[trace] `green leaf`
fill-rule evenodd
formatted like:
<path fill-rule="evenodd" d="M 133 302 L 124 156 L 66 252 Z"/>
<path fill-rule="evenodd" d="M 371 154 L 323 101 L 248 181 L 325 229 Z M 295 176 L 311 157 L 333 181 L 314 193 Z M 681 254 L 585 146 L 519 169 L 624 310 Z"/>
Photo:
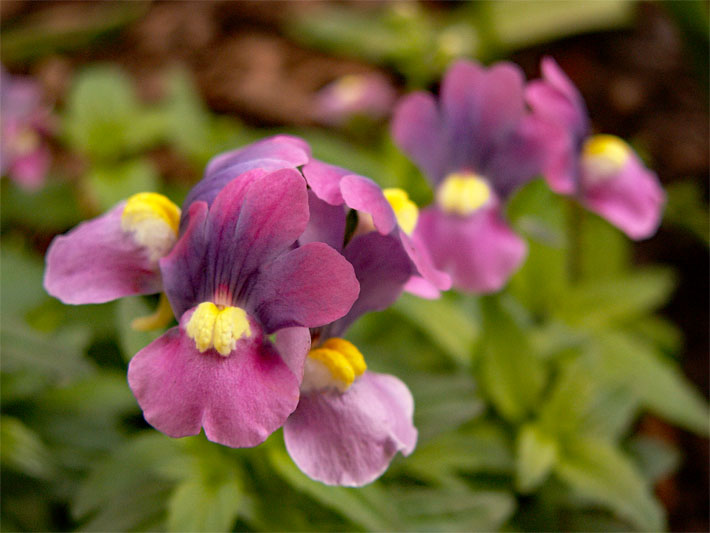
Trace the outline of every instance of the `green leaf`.
<path fill-rule="evenodd" d="M 0 419 L 0 440 L 2 444 L 2 452 L 0 460 L 4 467 L 8 467 L 18 472 L 37 478 L 48 478 L 53 473 L 54 469 L 49 451 L 38 435 L 16 418 L 3 415 Z"/>
<path fill-rule="evenodd" d="M 555 468 L 555 473 L 581 496 L 592 503 L 603 505 L 629 521 L 640 531 L 658 531 L 663 529 L 665 520 L 662 506 L 655 500 L 645 481 L 628 458 L 607 441 L 588 437 L 584 438 L 569 439 L 560 450 L 558 462 Z"/>
<path fill-rule="evenodd" d="M 95 196 L 101 211 L 106 211 L 136 193 L 148 191 L 149 192 L 157 190 L 159 186 L 159 176 L 152 163 L 145 159 L 136 159 L 117 164 L 94 167 L 86 177 L 91 191 Z"/>
<path fill-rule="evenodd" d="M 423 300 L 409 294 L 403 294 L 393 307 L 396 311 L 429 336 L 431 340 L 440 346 L 455 362 L 464 366 L 469 366 L 474 343 L 479 334 L 479 326 L 470 317 L 463 313 L 462 307 L 450 298 L 444 297 L 438 300 Z"/>
<path fill-rule="evenodd" d="M 516 467 L 516 486 L 520 492 L 530 492 L 542 483 L 547 477 L 557 461 L 558 445 L 555 437 L 548 434 L 539 426 L 532 424 L 526 424 L 520 428 L 517 440 Z"/>
<path fill-rule="evenodd" d="M 537 358 L 525 330 L 512 313 L 501 305 L 496 296 L 490 296 L 481 299 L 483 318 L 483 333 L 481 341 L 480 384 L 502 416 L 511 421 L 519 421 L 536 405 L 545 382 L 546 374 L 543 362 Z"/>
<path fill-rule="evenodd" d="M 97 159 L 116 158 L 121 156 L 130 142 L 134 116 L 139 113 L 139 106 L 131 82 L 123 72 L 112 66 L 93 66 L 78 74 L 69 93 L 64 123 L 67 139 L 73 147 Z"/>
<path fill-rule="evenodd" d="M 369 499 L 364 496 L 369 492 L 380 492 L 375 485 L 357 489 L 342 487 L 330 487 L 309 478 L 299 471 L 283 449 L 272 446 L 268 451 L 268 458 L 276 473 L 296 489 L 310 496 L 327 507 L 332 509 L 368 530 L 374 531 L 391 530 L 401 530 L 402 526 L 393 515 L 390 508 L 387 513 L 373 506 Z M 376 501 L 385 502 L 385 493 L 375 496 Z"/>
<path fill-rule="evenodd" d="M 680 450 L 663 440 L 644 435 L 636 435 L 628 442 L 628 448 L 630 453 L 635 460 L 640 470 L 644 475 L 650 485 L 671 475 L 678 467 L 681 461 L 681 455 Z"/>
<path fill-rule="evenodd" d="M 210 480 L 189 478 L 178 485 L 168 501 L 168 530 L 174 532 L 210 532 L 231 531 L 237 516 L 241 490 L 236 479 L 228 479 Z"/>
<path fill-rule="evenodd" d="M 2 261 L 0 263 L 0 291 L 2 295 L 0 305 L 3 321 L 12 319 L 19 322 L 30 309 L 35 307 L 48 298 L 43 288 L 42 283 L 44 264 L 40 256 L 27 249 L 19 242 L 14 242 L 3 237 L 4 241 L 1 248 Z"/>
<path fill-rule="evenodd" d="M 581 283 L 569 289 L 559 301 L 555 311 L 557 316 L 571 325 L 595 328 L 641 316 L 658 308 L 667 301 L 676 284 L 671 270 L 659 268 L 647 268 L 643 270 L 636 270 L 633 274 L 619 278 L 598 280 Z"/>
<path fill-rule="evenodd" d="M 685 428 L 703 435 L 710 434 L 710 410 L 706 400 L 682 374 L 676 366 L 659 354 L 653 346 L 631 336 L 618 333 L 606 333 L 597 337 L 604 371 L 608 378 L 627 387 L 636 394 L 645 407 L 657 414 Z"/>

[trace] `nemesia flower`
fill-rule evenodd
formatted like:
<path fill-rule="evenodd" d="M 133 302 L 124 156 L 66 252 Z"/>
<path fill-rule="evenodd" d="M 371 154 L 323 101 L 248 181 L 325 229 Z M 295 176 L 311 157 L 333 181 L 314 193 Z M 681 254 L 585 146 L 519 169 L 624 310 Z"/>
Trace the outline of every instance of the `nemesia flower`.
<path fill-rule="evenodd" d="M 316 160 L 312 160 L 301 169 L 315 197 L 332 206 L 344 206 L 358 213 L 358 225 L 356 233 L 366 233 L 375 231 L 383 235 L 391 235 L 395 237 L 395 245 L 404 249 L 411 261 L 412 273 L 406 289 L 423 297 L 432 298 L 438 297 L 440 290 L 447 290 L 451 284 L 449 276 L 435 268 L 425 246 L 412 234 L 418 217 L 418 209 L 402 189 L 389 189 L 383 190 L 371 179 L 357 175 L 346 169 L 327 164 Z"/>
<path fill-rule="evenodd" d="M 349 325 L 365 312 L 383 309 L 392 304 L 402 291 L 411 273 L 411 262 L 395 235 L 371 232 L 353 237 L 342 252 L 353 266 L 360 285 L 360 295 L 346 316 L 323 327 L 312 329 L 312 346 L 305 361 L 300 401 L 297 408 L 284 425 L 284 437 L 287 450 L 298 467 L 310 477 L 330 485 L 361 486 L 374 480 L 384 472 L 397 451 L 409 456 L 416 444 L 417 432 L 412 422 L 413 400 L 407 386 L 394 376 L 367 371 L 363 355 L 354 345 L 341 337 Z M 330 210 L 336 222 L 343 210 L 325 203 L 312 194 L 311 205 L 316 205 L 322 216 Z M 312 237 L 334 236 L 337 232 L 318 222 L 329 217 L 316 217 L 315 227 L 308 234 Z M 344 216 L 342 222 L 333 224 L 340 230 L 345 230 Z"/>
<path fill-rule="evenodd" d="M 665 195 L 655 173 L 645 167 L 633 150 L 620 138 L 610 135 L 592 135 L 587 110 L 580 93 L 554 60 L 550 57 L 542 59 L 541 68 L 543 79 L 531 82 L 526 91 L 527 100 L 536 113 L 558 127 L 549 136 L 550 156 L 545 166 L 544 173 L 550 188 L 559 194 L 575 196 L 586 208 L 600 215 L 623 231 L 632 239 L 644 239 L 654 234 L 660 223 Z"/>
<path fill-rule="evenodd" d="M 186 227 L 171 252 L 160 261 L 163 286 L 179 324 L 135 355 L 128 366 L 128 382 L 149 423 L 172 438 L 197 434 L 203 427 L 209 440 L 233 447 L 255 446 L 281 426 L 298 403 L 300 374 L 309 345 L 308 328 L 321 326 L 346 315 L 360 291 L 352 267 L 337 251 L 323 243 L 315 242 L 293 247 L 309 220 L 308 197 L 305 180 L 296 169 L 283 169 L 270 172 L 259 167 L 231 179 L 211 201 L 197 200 L 189 204 Z M 276 333 L 276 346 L 267 337 Z"/>
<path fill-rule="evenodd" d="M 471 61 L 459 60 L 449 69 L 442 82 L 439 103 L 430 93 L 418 92 L 404 97 L 396 108 L 391 132 L 399 147 L 415 161 L 435 189 L 437 202 L 421 212 L 414 235 L 426 244 L 437 267 L 451 274 L 454 287 L 471 292 L 489 292 L 499 290 L 522 262 L 526 254 L 526 243 L 511 230 L 502 217 L 502 205 L 511 192 L 540 172 L 544 153 L 542 139 L 544 123 L 526 111 L 524 103 L 524 76 L 517 66 L 504 62 L 485 68 Z"/>
<path fill-rule="evenodd" d="M 317 94 L 313 105 L 315 118 L 320 122 L 327 125 L 339 126 L 356 117 L 363 116 L 376 120 L 385 117 L 389 112 L 396 98 L 396 93 L 390 82 L 383 75 L 375 73 L 367 74 L 351 74 L 343 76 L 321 89 Z"/>
<path fill-rule="evenodd" d="M 0 174 L 9 176 L 20 186 L 28 190 L 36 190 L 43 184 L 51 163 L 51 155 L 45 139 L 51 128 L 50 118 L 48 110 L 42 103 L 41 91 L 38 83 L 30 78 L 9 75 L 4 69 L 0 67 L 0 110 L 1 130 L 0 157 Z"/>

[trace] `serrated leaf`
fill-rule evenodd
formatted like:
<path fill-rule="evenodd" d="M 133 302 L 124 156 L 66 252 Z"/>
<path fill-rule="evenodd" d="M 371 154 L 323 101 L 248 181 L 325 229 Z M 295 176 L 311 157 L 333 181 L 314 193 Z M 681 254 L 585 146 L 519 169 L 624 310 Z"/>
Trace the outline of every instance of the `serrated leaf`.
<path fill-rule="evenodd" d="M 554 472 L 567 484 L 590 502 L 603 505 L 629 521 L 640 531 L 658 531 L 663 529 L 665 520 L 663 508 L 654 498 L 645 481 L 628 458 L 606 440 L 579 437 L 565 442 L 560 451 L 559 458 Z"/>
<path fill-rule="evenodd" d="M 481 341 L 480 382 L 493 404 L 504 417 L 512 421 L 518 421 L 534 408 L 538 400 L 546 379 L 543 362 L 533 354 L 533 348 L 525 331 L 512 314 L 499 303 L 496 296 L 482 298 L 483 332 Z"/>
<path fill-rule="evenodd" d="M 471 316 L 464 314 L 461 307 L 449 299 L 443 298 L 436 300 L 423 300 L 405 293 L 395 304 L 393 308 L 431 338 L 432 342 L 434 342 L 457 363 L 467 367 L 470 363 L 472 350 L 480 329 Z"/>
<path fill-rule="evenodd" d="M 310 479 L 298 470 L 284 450 L 273 446 L 268 452 L 269 461 L 276 472 L 288 483 L 296 489 L 310 496 L 322 504 L 334 510 L 368 530 L 375 531 L 398 530 L 403 528 L 398 524 L 397 517 L 391 514 L 383 514 L 380 510 L 375 508 L 363 497 L 361 493 L 368 490 L 378 490 L 372 486 L 357 489 L 342 487 L 330 487 Z"/>
<path fill-rule="evenodd" d="M 557 461 L 558 449 L 558 444 L 555 436 L 548 434 L 539 426 L 532 424 L 526 424 L 520 428 L 517 440 L 516 467 L 516 487 L 522 492 L 529 492 L 533 490 L 543 482 L 549 474 Z"/>
<path fill-rule="evenodd" d="M 209 480 L 190 478 L 177 485 L 168 502 L 168 530 L 172 532 L 211 532 L 230 531 L 236 519 L 239 505 L 241 490 L 236 479 Z"/>
<path fill-rule="evenodd" d="M 710 409 L 707 402 L 697 390 L 669 360 L 663 358 L 653 346 L 627 335 L 616 333 L 606 333 L 597 337 L 604 371 L 609 379 L 624 385 L 636 394 L 645 407 L 659 415 L 681 426 L 703 435 L 710 433 Z"/>
<path fill-rule="evenodd" d="M 0 459 L 3 466 L 11 468 L 18 472 L 37 478 L 47 478 L 53 473 L 54 469 L 49 451 L 38 435 L 18 419 L 10 416 L 1 416 L 0 421 L 0 442 L 2 442 L 2 452 Z"/>
<path fill-rule="evenodd" d="M 675 285 L 674 276 L 669 270 L 658 268 L 641 270 L 637 270 L 631 275 L 613 279 L 595 280 L 579 284 L 569 289 L 559 301 L 555 309 L 556 316 L 572 325 L 595 328 L 642 316 L 655 310 L 667 301 Z"/>

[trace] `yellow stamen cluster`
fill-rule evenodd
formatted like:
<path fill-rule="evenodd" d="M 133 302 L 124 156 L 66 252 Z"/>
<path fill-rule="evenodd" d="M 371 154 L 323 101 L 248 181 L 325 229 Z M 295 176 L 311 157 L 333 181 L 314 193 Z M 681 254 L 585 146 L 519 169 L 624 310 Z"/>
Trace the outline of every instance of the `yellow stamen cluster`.
<path fill-rule="evenodd" d="M 446 177 L 444 181 L 439 187 L 437 193 L 437 200 L 441 208 L 446 212 L 465 216 L 472 213 L 487 203 L 491 197 L 491 190 L 486 181 L 477 175 L 472 173 L 452 173 Z"/>
<path fill-rule="evenodd" d="M 415 203 L 409 199 L 407 192 L 399 188 L 388 188 L 383 190 L 384 195 L 392 207 L 399 225 L 405 233 L 410 234 L 414 231 L 418 218 L 419 212 Z"/>
<path fill-rule="evenodd" d="M 246 312 L 238 307 L 225 307 L 221 309 L 211 302 L 203 302 L 197 306 L 186 326 L 185 330 L 188 336 L 193 339 L 198 350 L 202 353 L 213 347 L 221 356 L 227 356 L 235 349 L 237 341 L 242 338 L 247 338 L 251 336 L 251 329 Z"/>
<path fill-rule="evenodd" d="M 363 374 L 367 367 L 361 352 L 350 342 L 341 338 L 330 338 L 318 347 L 309 352 L 304 379 L 304 385 L 306 389 L 317 389 L 334 387 L 343 392 L 349 388 L 357 378 Z"/>
<path fill-rule="evenodd" d="M 177 238 L 180 215 L 180 209 L 165 196 L 155 193 L 144 192 L 136 194 L 129 198 L 125 204 L 121 218 L 121 226 L 124 231 L 130 233 L 138 244 L 148 249 L 152 260 L 156 260 L 168 253 L 174 244 Z"/>
<path fill-rule="evenodd" d="M 605 134 L 591 136 L 585 143 L 582 150 L 582 163 L 586 171 L 585 175 L 587 179 L 596 180 L 608 178 L 616 174 L 626 163 L 630 155 L 631 150 L 627 143 L 616 136 Z"/>

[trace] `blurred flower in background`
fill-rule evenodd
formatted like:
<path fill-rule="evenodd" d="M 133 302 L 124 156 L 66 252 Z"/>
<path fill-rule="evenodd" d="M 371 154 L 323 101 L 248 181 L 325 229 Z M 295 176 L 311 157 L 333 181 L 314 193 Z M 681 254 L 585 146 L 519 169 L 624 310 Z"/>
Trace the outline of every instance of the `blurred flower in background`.
<path fill-rule="evenodd" d="M 0 71 L 0 125 L 2 137 L 0 148 L 0 173 L 11 178 L 21 187 L 28 190 L 35 190 L 41 187 L 44 182 L 51 163 L 51 153 L 46 139 L 54 129 L 49 109 L 43 100 L 41 88 L 38 82 L 29 77 L 12 76 L 3 67 Z"/>

